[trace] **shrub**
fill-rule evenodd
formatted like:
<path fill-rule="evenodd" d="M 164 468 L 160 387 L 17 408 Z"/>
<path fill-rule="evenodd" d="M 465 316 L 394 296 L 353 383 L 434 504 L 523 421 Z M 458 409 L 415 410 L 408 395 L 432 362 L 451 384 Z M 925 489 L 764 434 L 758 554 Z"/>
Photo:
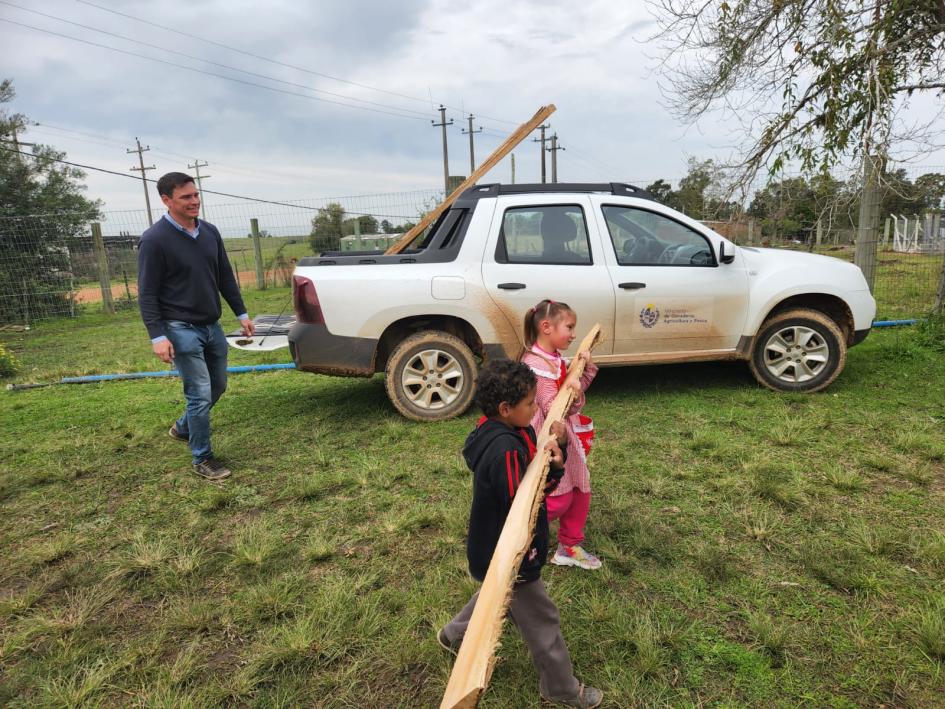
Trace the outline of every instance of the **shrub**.
<path fill-rule="evenodd" d="M 0 343 L 0 377 L 11 377 L 17 373 L 21 367 L 19 360 Z"/>

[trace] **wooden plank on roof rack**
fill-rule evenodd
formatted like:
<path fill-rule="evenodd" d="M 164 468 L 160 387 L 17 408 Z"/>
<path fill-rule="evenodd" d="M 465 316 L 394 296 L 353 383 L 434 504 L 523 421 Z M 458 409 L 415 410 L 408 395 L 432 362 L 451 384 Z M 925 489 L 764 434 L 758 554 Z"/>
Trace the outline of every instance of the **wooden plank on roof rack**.
<path fill-rule="evenodd" d="M 529 465 L 514 498 L 497 544 L 440 705 L 440 709 L 468 709 L 476 706 L 490 679 L 494 663 L 494 654 L 499 642 L 512 589 L 523 556 L 532 537 L 539 507 L 542 500 L 544 483 L 549 464 L 550 455 L 545 446 L 552 436 L 550 428 L 552 422 L 562 420 L 573 400 L 574 392 L 571 387 L 563 387 L 555 397 L 537 439 L 537 453 Z M 581 343 L 577 352 L 590 351 L 600 340 L 600 324 L 595 324 Z M 568 372 L 580 377 L 584 369 L 584 359 L 574 356 Z"/>
<path fill-rule="evenodd" d="M 409 244 L 444 212 L 449 208 L 459 195 L 469 187 L 473 185 L 490 170 L 548 117 L 557 109 L 553 103 L 541 108 L 532 118 L 517 129 L 462 183 L 442 202 L 399 240 L 388 248 L 385 253 L 389 255 L 401 253 Z"/>

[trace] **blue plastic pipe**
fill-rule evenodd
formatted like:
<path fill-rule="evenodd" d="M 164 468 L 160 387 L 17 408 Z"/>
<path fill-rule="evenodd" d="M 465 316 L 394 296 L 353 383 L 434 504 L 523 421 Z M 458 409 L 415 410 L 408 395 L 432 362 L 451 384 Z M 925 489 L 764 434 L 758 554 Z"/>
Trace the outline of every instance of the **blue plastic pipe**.
<path fill-rule="evenodd" d="M 916 319 L 905 319 L 901 320 L 892 320 L 874 321 L 872 325 L 874 327 L 888 327 L 905 326 L 914 325 L 920 321 Z"/>
<path fill-rule="evenodd" d="M 76 384 L 108 381 L 179 376 L 179 372 L 175 370 L 164 370 L 160 371 L 127 373 L 119 374 L 90 375 L 75 377 L 63 377 L 59 383 L 66 384 Z M 289 369 L 295 369 L 295 363 L 275 364 L 227 367 L 227 372 L 232 374 Z"/>
<path fill-rule="evenodd" d="M 92 375 L 73 377 L 64 377 L 58 381 L 41 384 L 30 384 L 8 385 L 7 390 L 38 388 L 58 384 L 81 384 L 98 382 L 179 376 L 179 372 L 175 370 L 161 370 L 163 371 L 139 372 L 114 374 Z M 292 369 L 296 368 L 294 363 L 285 363 L 281 364 L 271 364 L 227 367 L 227 372 L 233 374 Z"/>

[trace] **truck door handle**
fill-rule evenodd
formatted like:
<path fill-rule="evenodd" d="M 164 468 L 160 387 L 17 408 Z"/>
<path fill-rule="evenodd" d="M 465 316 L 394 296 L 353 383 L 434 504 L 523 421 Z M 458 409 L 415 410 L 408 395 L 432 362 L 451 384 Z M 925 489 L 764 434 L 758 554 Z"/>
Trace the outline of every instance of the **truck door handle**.
<path fill-rule="evenodd" d="M 498 289 L 511 290 L 517 290 L 526 288 L 526 284 L 522 283 L 508 282 L 510 283 L 502 283 L 498 284 Z"/>
<path fill-rule="evenodd" d="M 625 282 L 619 284 L 619 288 L 627 290 L 632 290 L 641 289 L 646 287 L 646 283 L 636 282 Z"/>

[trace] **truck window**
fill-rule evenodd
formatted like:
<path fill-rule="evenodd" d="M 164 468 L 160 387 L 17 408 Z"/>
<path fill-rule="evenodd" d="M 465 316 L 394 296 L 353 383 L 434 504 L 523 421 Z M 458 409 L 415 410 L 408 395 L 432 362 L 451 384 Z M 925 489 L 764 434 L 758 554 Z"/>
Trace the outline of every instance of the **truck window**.
<path fill-rule="evenodd" d="M 577 205 L 543 205 L 511 208 L 505 211 L 496 251 L 496 261 L 502 263 L 519 263 L 589 265 L 592 261 L 583 209 Z"/>
<path fill-rule="evenodd" d="M 603 205 L 602 210 L 617 260 L 620 265 L 701 266 L 716 266 L 715 257 L 708 240 L 696 231 L 664 215 L 646 210 L 627 206 Z"/>

